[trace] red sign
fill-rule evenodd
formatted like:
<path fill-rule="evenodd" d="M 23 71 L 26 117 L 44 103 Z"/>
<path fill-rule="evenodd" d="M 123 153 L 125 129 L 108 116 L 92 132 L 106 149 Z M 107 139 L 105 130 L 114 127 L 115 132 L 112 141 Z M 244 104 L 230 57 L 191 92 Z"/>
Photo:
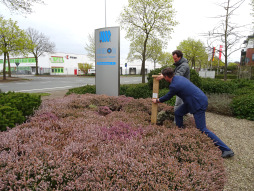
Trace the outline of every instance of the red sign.
<path fill-rule="evenodd" d="M 222 49 L 223 47 L 224 46 L 220 45 L 219 54 L 219 60 L 221 60 Z"/>

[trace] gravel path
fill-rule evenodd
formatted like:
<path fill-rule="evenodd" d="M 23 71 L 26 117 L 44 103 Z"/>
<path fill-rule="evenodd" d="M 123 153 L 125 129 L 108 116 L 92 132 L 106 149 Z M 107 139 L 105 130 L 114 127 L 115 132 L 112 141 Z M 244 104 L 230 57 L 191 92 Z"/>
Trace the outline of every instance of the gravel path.
<path fill-rule="evenodd" d="M 235 156 L 229 159 L 224 159 L 227 175 L 227 182 L 225 186 L 224 191 L 254 191 L 254 121 L 250 121 L 242 119 L 238 119 L 215 114 L 207 112 L 206 115 L 207 125 L 210 130 L 215 131 L 213 132 L 235 152 Z"/>
<path fill-rule="evenodd" d="M 235 156 L 229 159 L 224 159 L 227 175 L 227 182 L 225 186 L 224 191 L 254 191 L 254 121 L 250 121 L 242 119 L 238 119 L 230 117 L 219 115 L 212 113 L 208 112 L 206 113 L 207 127 L 211 130 L 224 142 L 235 152 Z M 52 95 L 48 96 L 43 96 L 41 100 L 63 97 L 68 90 L 62 90 L 60 91 L 48 92 Z"/>

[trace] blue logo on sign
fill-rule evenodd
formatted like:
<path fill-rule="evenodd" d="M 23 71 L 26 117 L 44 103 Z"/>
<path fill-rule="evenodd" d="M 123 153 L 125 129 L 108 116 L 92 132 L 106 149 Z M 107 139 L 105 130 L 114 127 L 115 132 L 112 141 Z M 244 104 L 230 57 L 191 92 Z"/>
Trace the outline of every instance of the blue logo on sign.
<path fill-rule="evenodd" d="M 108 31 L 100 31 L 99 36 L 100 42 L 110 42 L 111 40 L 111 33 L 108 29 Z"/>
<path fill-rule="evenodd" d="M 97 62 L 97 65 L 116 65 L 116 62 Z"/>

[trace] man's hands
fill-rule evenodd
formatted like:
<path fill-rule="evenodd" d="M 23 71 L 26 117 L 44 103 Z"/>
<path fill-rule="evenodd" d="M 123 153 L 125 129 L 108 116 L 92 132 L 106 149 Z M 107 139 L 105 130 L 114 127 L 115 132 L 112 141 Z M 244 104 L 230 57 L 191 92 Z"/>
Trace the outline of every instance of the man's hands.
<path fill-rule="evenodd" d="M 158 77 L 155 79 L 159 81 L 160 80 L 164 78 L 162 74 L 160 73 Z"/>
<path fill-rule="evenodd" d="M 156 103 L 160 103 L 159 100 L 160 99 L 154 99 L 153 97 L 152 102 L 156 104 Z"/>

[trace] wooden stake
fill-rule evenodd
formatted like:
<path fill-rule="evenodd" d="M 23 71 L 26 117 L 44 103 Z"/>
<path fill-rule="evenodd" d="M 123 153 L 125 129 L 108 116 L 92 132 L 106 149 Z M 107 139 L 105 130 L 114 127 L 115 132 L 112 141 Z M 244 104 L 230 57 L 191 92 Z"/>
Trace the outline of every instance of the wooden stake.
<path fill-rule="evenodd" d="M 153 79 L 153 93 L 152 98 L 155 99 L 160 98 L 158 97 L 159 95 L 159 80 L 156 80 L 156 78 L 160 75 L 152 75 Z M 152 109 L 151 118 L 151 122 L 152 124 L 156 124 L 157 120 L 158 106 L 158 104 L 152 103 Z"/>

